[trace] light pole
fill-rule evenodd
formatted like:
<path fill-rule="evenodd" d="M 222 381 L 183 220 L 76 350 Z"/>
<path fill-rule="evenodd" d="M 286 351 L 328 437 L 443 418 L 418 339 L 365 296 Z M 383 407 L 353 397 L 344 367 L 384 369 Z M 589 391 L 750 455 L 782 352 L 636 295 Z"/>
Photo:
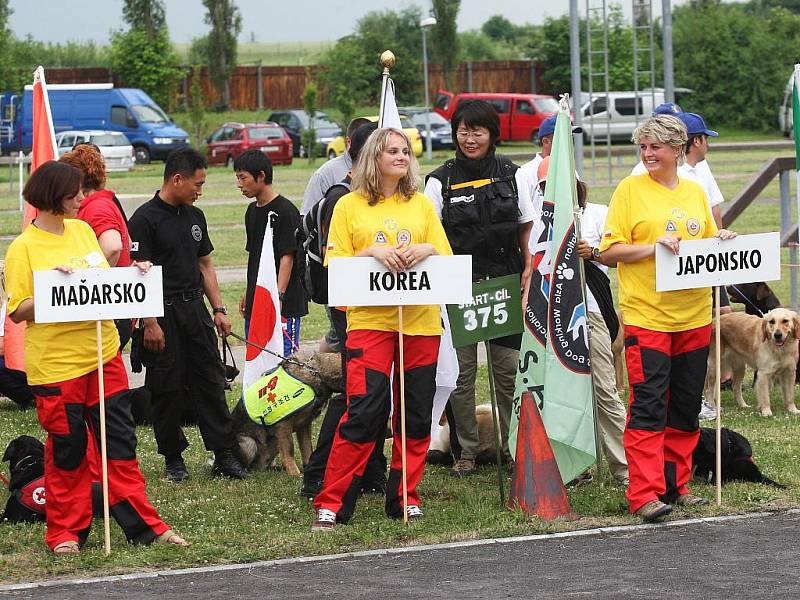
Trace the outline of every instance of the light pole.
<path fill-rule="evenodd" d="M 437 21 L 434 17 L 430 16 L 420 20 L 420 25 L 422 32 L 423 53 L 424 75 L 425 109 L 426 108 L 425 116 L 426 132 L 426 154 L 428 162 L 432 162 L 432 146 L 430 116 L 429 86 L 428 77 L 428 61 L 427 52 L 426 29 L 436 25 Z"/>

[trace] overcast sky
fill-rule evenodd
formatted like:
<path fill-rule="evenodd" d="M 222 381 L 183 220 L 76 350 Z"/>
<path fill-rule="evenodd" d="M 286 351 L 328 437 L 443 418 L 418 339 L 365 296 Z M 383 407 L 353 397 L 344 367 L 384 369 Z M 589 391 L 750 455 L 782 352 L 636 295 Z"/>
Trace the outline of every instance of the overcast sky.
<path fill-rule="evenodd" d="M 243 17 L 242 39 L 247 40 L 254 31 L 256 41 L 306 41 L 333 40 L 352 31 L 355 23 L 362 15 L 374 10 L 399 9 L 415 3 L 425 11 L 430 8 L 430 0 L 247 0 L 236 0 Z M 93 40 L 101 45 L 107 43 L 109 31 L 122 27 L 121 12 L 122 0 L 10 0 L 14 12 L 10 18 L 12 31 L 20 37 L 30 34 L 41 41 L 56 42 Z M 476 29 L 493 14 L 502 14 L 515 23 L 541 23 L 546 16 L 559 16 L 568 12 L 569 0 L 466 0 L 462 0 L 458 21 L 459 30 Z M 200 0 L 167 0 L 167 21 L 173 41 L 186 42 L 207 32 L 208 26 L 203 23 L 204 10 Z M 630 11 L 630 2 L 622 2 L 626 11 Z M 579 0 L 580 9 L 585 10 L 585 0 Z M 673 4 L 681 3 L 686 0 L 673 0 Z M 660 2 L 656 1 L 653 7 L 660 7 Z M 593 0 L 599 6 L 599 0 Z"/>

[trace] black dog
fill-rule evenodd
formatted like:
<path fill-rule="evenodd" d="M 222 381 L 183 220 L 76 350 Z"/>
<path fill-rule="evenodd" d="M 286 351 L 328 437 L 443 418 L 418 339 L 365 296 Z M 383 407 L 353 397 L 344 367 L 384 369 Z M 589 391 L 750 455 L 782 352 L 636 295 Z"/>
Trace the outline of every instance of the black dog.
<path fill-rule="evenodd" d="M 751 446 L 748 440 L 740 434 L 727 428 L 721 428 L 721 437 L 722 457 L 721 464 L 722 469 L 721 478 L 723 483 L 731 481 L 744 481 L 764 484 L 786 490 L 786 487 L 763 475 L 753 460 Z M 716 479 L 716 430 L 709 428 L 701 428 L 698 442 L 693 454 L 694 476 L 712 484 Z"/>
<path fill-rule="evenodd" d="M 27 522 L 31 523 L 45 520 L 44 469 L 44 445 L 37 439 L 23 434 L 10 442 L 2 458 L 3 462 L 9 462 L 11 478 L 9 484 L 10 496 L 6 504 L 4 512 L 0 517 L 0 521 L 21 522 Z"/>
<path fill-rule="evenodd" d="M 746 314 L 753 315 L 761 317 L 766 313 L 773 309 L 781 306 L 780 301 L 768 285 L 763 282 L 753 282 L 740 284 L 726 287 L 731 302 L 741 303 L 744 304 Z"/>

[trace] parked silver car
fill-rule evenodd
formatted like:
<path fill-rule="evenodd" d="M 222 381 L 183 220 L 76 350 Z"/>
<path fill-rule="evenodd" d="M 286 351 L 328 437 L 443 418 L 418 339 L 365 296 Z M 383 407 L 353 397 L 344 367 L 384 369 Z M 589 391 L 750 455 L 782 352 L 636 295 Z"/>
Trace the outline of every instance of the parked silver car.
<path fill-rule="evenodd" d="M 56 139 L 59 157 L 72 150 L 75 145 L 83 143 L 93 144 L 98 147 L 105 161 L 107 171 L 129 171 L 135 166 L 135 151 L 127 137 L 122 133 L 114 131 L 92 130 L 72 130 L 58 133 Z"/>

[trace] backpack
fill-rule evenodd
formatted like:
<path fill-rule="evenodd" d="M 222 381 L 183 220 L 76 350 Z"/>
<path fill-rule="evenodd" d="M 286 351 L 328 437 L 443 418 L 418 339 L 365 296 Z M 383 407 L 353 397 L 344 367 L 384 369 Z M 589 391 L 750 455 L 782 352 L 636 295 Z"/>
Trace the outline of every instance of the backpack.
<path fill-rule="evenodd" d="M 305 257 L 305 270 L 303 281 L 307 294 L 314 303 L 328 305 L 328 275 L 327 270 L 324 266 L 324 253 L 327 245 L 329 229 L 334 207 L 340 198 L 351 191 L 351 185 L 348 180 L 344 180 L 331 186 L 324 195 L 308 212 L 302 219 L 302 246 Z M 335 190 L 335 194 L 330 193 Z"/>

